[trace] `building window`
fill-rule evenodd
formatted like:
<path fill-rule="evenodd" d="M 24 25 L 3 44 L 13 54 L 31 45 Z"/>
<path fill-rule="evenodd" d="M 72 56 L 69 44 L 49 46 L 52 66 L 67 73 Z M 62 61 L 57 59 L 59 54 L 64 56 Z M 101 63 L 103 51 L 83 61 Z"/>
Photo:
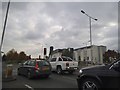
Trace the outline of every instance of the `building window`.
<path fill-rule="evenodd" d="M 85 62 L 85 58 L 84 56 L 84 60 Z"/>
<path fill-rule="evenodd" d="M 87 60 L 89 60 L 89 57 L 87 57 Z"/>

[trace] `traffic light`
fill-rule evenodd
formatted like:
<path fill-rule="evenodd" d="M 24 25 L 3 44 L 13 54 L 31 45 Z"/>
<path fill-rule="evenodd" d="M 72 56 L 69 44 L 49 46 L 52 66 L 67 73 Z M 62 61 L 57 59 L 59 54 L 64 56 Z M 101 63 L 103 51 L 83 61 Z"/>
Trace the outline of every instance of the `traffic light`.
<path fill-rule="evenodd" d="M 51 54 L 53 51 L 54 47 L 52 46 L 50 46 L 49 56 L 50 54 L 51 56 Z"/>
<path fill-rule="evenodd" d="M 48 54 L 47 53 L 47 48 L 44 48 L 44 55 Z"/>

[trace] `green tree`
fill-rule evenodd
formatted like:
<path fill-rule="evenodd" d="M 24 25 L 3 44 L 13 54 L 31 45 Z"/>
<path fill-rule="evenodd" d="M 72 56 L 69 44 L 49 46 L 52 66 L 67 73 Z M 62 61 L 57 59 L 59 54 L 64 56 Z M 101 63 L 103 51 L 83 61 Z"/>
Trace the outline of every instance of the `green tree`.
<path fill-rule="evenodd" d="M 16 53 L 18 52 L 14 50 L 16 49 L 11 49 L 11 50 L 7 52 L 6 57 L 6 61 L 19 62 L 24 61 L 22 60 L 27 60 L 31 58 L 31 56 L 27 56 L 24 51 L 19 52 L 21 53 Z M 5 57 L 6 56 L 2 57 L 5 58 Z"/>
<path fill-rule="evenodd" d="M 16 56 L 15 55 L 16 52 L 15 49 L 11 49 L 11 50 L 7 52 L 7 60 L 8 60 L 12 61 L 15 60 Z"/>
<path fill-rule="evenodd" d="M 117 52 L 113 50 L 109 50 L 106 52 L 105 53 L 103 56 L 104 57 L 103 62 L 106 63 L 110 63 L 114 60 L 118 58 L 118 56 L 119 56 Z"/>
<path fill-rule="evenodd" d="M 18 59 L 18 54 L 16 50 L 13 54 L 14 60 L 17 61 Z"/>
<path fill-rule="evenodd" d="M 24 51 L 21 51 L 19 54 L 19 60 L 27 60 L 27 57 Z"/>

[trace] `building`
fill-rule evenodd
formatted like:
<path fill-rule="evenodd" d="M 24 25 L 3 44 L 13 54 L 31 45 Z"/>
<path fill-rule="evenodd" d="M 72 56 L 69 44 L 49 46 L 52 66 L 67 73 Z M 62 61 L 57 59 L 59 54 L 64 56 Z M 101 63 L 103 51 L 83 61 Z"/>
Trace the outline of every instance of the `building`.
<path fill-rule="evenodd" d="M 53 51 L 52 51 L 50 55 L 50 58 L 53 58 L 62 56 L 62 50 L 61 49 L 57 49 Z"/>
<path fill-rule="evenodd" d="M 73 55 L 75 60 L 80 61 L 81 61 L 85 62 L 83 61 L 88 62 L 92 62 L 92 60 L 94 64 L 102 64 L 103 62 L 103 55 L 106 51 L 106 46 L 101 46 L 103 45 L 99 46 L 93 45 L 92 46 L 88 46 L 80 48 L 74 50 L 74 55 Z M 91 61 L 91 57 L 92 55 L 92 59 Z"/>
<path fill-rule="evenodd" d="M 49 57 L 52 58 L 56 57 L 65 56 L 72 58 L 73 58 L 73 54 L 74 50 L 73 48 L 69 48 L 65 49 L 57 49 L 52 51 Z"/>

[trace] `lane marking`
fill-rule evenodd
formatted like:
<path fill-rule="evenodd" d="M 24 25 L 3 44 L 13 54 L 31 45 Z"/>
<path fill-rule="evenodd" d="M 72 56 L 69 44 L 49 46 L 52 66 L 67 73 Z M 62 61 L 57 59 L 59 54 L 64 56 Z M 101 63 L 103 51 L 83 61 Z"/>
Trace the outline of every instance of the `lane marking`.
<path fill-rule="evenodd" d="M 26 84 L 25 85 L 26 87 L 32 90 L 34 90 L 30 85 Z"/>

